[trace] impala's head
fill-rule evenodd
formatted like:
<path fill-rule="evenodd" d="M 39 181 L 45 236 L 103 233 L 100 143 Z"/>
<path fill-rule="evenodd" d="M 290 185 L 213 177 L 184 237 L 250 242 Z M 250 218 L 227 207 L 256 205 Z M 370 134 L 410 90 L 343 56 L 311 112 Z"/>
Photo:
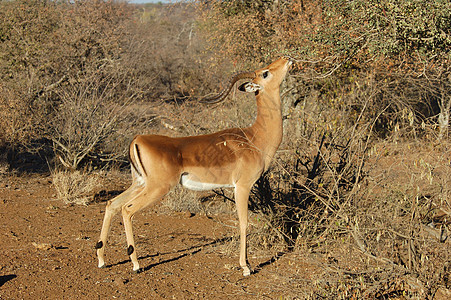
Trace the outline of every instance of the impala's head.
<path fill-rule="evenodd" d="M 201 102 L 212 104 L 220 102 L 225 99 L 236 82 L 241 79 L 251 79 L 251 81 L 241 84 L 239 88 L 240 91 L 249 92 L 257 92 L 265 90 L 268 91 L 277 91 L 292 63 L 292 60 L 288 57 L 281 57 L 266 67 L 253 72 L 244 72 L 234 75 L 231 79 L 228 86 L 217 95 L 201 100 Z"/>
<path fill-rule="evenodd" d="M 291 59 L 287 57 L 281 57 L 266 67 L 255 71 L 255 76 L 251 82 L 246 82 L 240 85 L 239 90 L 246 92 L 257 92 L 266 90 L 267 91 L 278 91 L 279 87 L 283 80 L 292 63 Z"/>

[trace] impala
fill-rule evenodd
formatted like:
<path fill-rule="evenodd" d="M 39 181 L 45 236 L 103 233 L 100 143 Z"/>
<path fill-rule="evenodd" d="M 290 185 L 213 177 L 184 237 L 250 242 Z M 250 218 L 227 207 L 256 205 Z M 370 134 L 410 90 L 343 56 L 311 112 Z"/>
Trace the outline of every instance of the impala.
<path fill-rule="evenodd" d="M 225 99 L 237 80 L 248 78 L 252 81 L 241 84 L 238 90 L 255 93 L 257 106 L 257 118 L 251 127 L 228 129 L 210 134 L 175 138 L 158 135 L 137 135 L 130 144 L 129 151 L 133 182 L 127 190 L 107 203 L 100 238 L 96 245 L 99 267 L 105 267 L 104 250 L 112 217 L 121 210 L 128 245 L 127 252 L 131 259 L 135 273 L 140 270 L 136 252 L 131 219 L 136 212 L 160 200 L 175 186 L 179 183 L 186 188 L 194 190 L 207 190 L 226 187 L 234 188 L 235 201 L 240 225 L 240 257 L 239 262 L 245 276 L 251 275 L 251 271 L 247 260 L 246 233 L 248 222 L 248 200 L 251 188 L 263 172 L 267 170 L 274 155 L 282 140 L 282 122 L 280 92 L 280 85 L 292 63 L 289 58 L 282 57 L 266 67 L 253 72 L 240 73 L 234 76 L 224 90 L 217 95 L 204 100 L 207 103 L 216 103 Z"/>

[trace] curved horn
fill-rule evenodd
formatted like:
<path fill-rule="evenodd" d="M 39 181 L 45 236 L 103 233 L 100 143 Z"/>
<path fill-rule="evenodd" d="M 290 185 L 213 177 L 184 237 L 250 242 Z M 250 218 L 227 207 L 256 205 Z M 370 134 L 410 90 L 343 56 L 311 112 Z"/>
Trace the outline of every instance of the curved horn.
<path fill-rule="evenodd" d="M 200 102 L 209 104 L 213 104 L 218 103 L 222 101 L 227 97 L 231 90 L 233 86 L 238 80 L 243 79 L 254 79 L 256 76 L 255 72 L 242 72 L 234 75 L 230 80 L 228 86 L 221 91 L 221 92 L 216 95 L 202 99 L 201 98 Z"/>

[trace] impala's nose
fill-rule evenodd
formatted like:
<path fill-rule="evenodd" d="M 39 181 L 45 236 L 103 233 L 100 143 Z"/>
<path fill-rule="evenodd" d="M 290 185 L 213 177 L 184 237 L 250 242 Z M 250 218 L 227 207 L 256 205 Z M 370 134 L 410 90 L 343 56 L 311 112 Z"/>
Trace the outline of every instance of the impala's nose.
<path fill-rule="evenodd" d="M 287 63 L 288 72 L 289 71 L 293 68 L 293 62 L 295 62 L 291 59 L 289 59 Z"/>
<path fill-rule="evenodd" d="M 287 61 L 287 64 L 289 68 L 293 63 L 294 61 L 294 59 L 289 56 L 284 56 L 284 57 Z"/>

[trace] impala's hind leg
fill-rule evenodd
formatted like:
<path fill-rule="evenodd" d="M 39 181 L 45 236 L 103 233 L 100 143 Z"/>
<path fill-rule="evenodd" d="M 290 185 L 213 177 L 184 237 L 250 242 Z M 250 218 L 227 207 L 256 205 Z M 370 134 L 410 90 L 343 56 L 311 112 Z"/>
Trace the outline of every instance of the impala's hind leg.
<path fill-rule="evenodd" d="M 98 267 L 101 268 L 105 266 L 104 257 L 104 251 L 111 223 L 112 217 L 118 213 L 123 205 L 132 198 L 144 188 L 136 183 L 133 183 L 128 189 L 116 197 L 111 200 L 109 200 L 106 206 L 105 214 L 101 231 L 100 238 L 95 247 L 97 250 L 98 263 Z"/>
<path fill-rule="evenodd" d="M 123 219 L 126 235 L 128 248 L 127 249 L 127 253 L 130 257 L 133 264 L 133 271 L 138 272 L 140 268 L 138 263 L 133 234 L 131 220 L 134 214 L 140 210 L 148 206 L 156 203 L 164 197 L 169 191 L 170 187 L 145 187 L 138 195 L 126 203 L 122 208 L 122 213 Z"/>

